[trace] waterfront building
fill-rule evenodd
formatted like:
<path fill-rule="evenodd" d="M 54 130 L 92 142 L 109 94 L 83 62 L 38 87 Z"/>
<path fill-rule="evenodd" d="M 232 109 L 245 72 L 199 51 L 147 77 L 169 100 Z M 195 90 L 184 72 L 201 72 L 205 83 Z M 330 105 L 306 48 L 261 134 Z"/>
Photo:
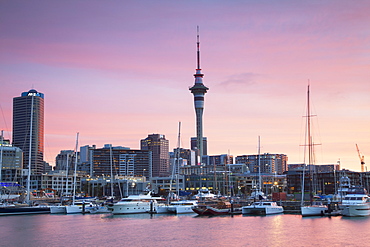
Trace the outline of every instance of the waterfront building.
<path fill-rule="evenodd" d="M 59 154 L 56 156 L 55 161 L 55 166 L 54 170 L 59 171 L 57 170 L 68 171 L 68 173 L 73 173 L 74 169 L 75 159 L 75 151 L 73 150 L 61 150 Z"/>
<path fill-rule="evenodd" d="M 165 135 L 159 134 L 151 134 L 146 138 L 141 140 L 141 150 L 146 151 L 151 151 L 152 157 L 152 177 L 158 177 L 169 176 L 171 173 L 170 169 L 169 146 L 169 141 L 165 139 Z"/>
<path fill-rule="evenodd" d="M 130 195 L 137 195 L 148 189 L 156 191 L 153 187 L 150 182 L 147 181 L 145 176 L 121 176 L 115 175 L 113 180 L 109 177 L 104 176 L 96 177 L 91 178 L 89 177 L 82 178 L 82 187 L 84 188 L 84 192 L 91 196 L 106 197 L 110 197 L 113 190 L 113 195 L 116 199 L 118 198 L 127 197 Z"/>
<path fill-rule="evenodd" d="M 272 173 L 283 174 L 286 170 L 287 172 L 287 165 L 288 159 L 287 155 L 283 154 L 275 154 L 263 153 L 265 154 L 255 155 L 241 155 L 236 157 L 234 162 L 239 164 L 243 163 L 247 165 L 251 173 L 258 173 L 260 168 L 260 173 Z M 259 165 L 260 163 L 260 167 L 259 169 Z"/>
<path fill-rule="evenodd" d="M 222 155 L 217 155 L 203 156 L 203 163 L 209 165 L 221 166 L 225 166 L 229 164 L 233 164 L 234 162 L 233 155 L 225 154 L 220 154 Z"/>
<path fill-rule="evenodd" d="M 1 154 L 0 161 L 1 159 L 0 168 L 0 181 L 12 181 L 16 178 L 16 174 L 20 174 L 23 168 L 23 153 L 21 149 L 17 147 L 13 147 L 9 142 L 8 140 L 2 140 L 4 141 L 0 141 L 0 148 Z M 1 136 L 0 136 L 1 139 L 3 137 Z"/>
<path fill-rule="evenodd" d="M 340 170 L 329 171 L 309 173 L 306 169 L 305 176 L 305 188 L 304 190 L 307 195 L 307 197 L 311 191 L 314 194 L 323 194 L 327 195 L 336 193 L 339 187 L 340 178 L 345 176 L 349 178 L 352 185 L 365 187 L 368 191 L 370 188 L 370 172 L 356 172 L 343 169 Z M 287 178 L 287 182 L 288 192 L 292 194 L 297 194 L 301 193 L 302 189 L 302 170 L 289 170 L 286 174 Z M 305 198 L 308 199 L 308 197 Z"/>
<path fill-rule="evenodd" d="M 162 195 L 166 195 L 167 196 L 171 188 L 173 192 L 180 191 L 185 191 L 185 176 L 179 174 L 179 178 L 175 177 L 172 180 L 172 177 L 153 177 L 151 181 L 152 185 L 152 188 L 160 194 Z"/>
<path fill-rule="evenodd" d="M 315 165 L 306 165 L 302 163 L 298 164 L 288 164 L 288 171 L 303 171 L 303 168 L 304 166 L 306 171 L 310 171 L 316 173 L 330 172 L 339 171 L 340 169 L 340 165 L 339 163 L 335 164 L 331 164 Z"/>
<path fill-rule="evenodd" d="M 196 73 L 194 74 L 195 80 L 195 84 L 191 87 L 189 89 L 194 96 L 194 104 L 196 116 L 196 134 L 197 142 L 196 146 L 198 151 L 198 155 L 196 156 L 202 157 L 205 153 L 204 154 L 203 135 L 203 119 L 204 101 L 204 97 L 207 92 L 208 88 L 203 84 L 203 76 L 204 76 L 201 71 L 200 64 L 200 48 L 199 35 L 199 31 L 198 29 L 197 38 L 197 64 Z M 201 158 L 199 158 L 198 162 L 201 162 Z"/>
<path fill-rule="evenodd" d="M 12 136 L 13 146 L 18 147 L 23 151 L 23 165 L 26 170 L 29 166 L 29 158 L 31 153 L 31 174 L 42 174 L 44 167 L 43 163 L 44 147 L 44 94 L 33 89 L 27 92 L 23 92 L 20 97 L 13 98 L 13 129 Z M 30 133 L 32 129 L 32 139 L 30 142 Z"/>
<path fill-rule="evenodd" d="M 92 177 L 111 177 L 111 173 L 113 173 L 113 176 L 143 176 L 149 178 L 152 174 L 152 158 L 151 151 L 147 150 L 134 150 L 127 147 L 114 147 L 110 144 L 105 144 L 103 148 L 97 148 L 92 150 L 92 162 L 93 166 Z"/>
<path fill-rule="evenodd" d="M 57 192 L 58 195 L 65 195 L 72 196 L 73 192 L 73 189 L 74 175 L 70 173 L 66 174 L 66 171 L 60 170 L 59 171 L 49 172 L 51 173 L 46 173 L 41 176 L 41 189 L 46 190 L 46 189 L 50 189 Z M 76 176 L 76 192 L 80 193 L 83 189 L 81 185 L 81 180 L 84 176 L 84 174 L 77 173 Z"/>
<path fill-rule="evenodd" d="M 48 163 L 44 161 L 43 164 L 43 173 L 42 171 L 43 174 L 46 173 L 53 171 L 53 166 L 52 166 Z"/>
<path fill-rule="evenodd" d="M 80 147 L 80 157 L 79 164 L 78 166 L 80 171 L 85 171 L 91 178 L 93 175 L 93 171 L 92 158 L 93 150 L 96 149 L 96 145 L 88 146 L 90 145 L 87 145 Z"/>
<path fill-rule="evenodd" d="M 191 150 L 194 150 L 198 152 L 199 148 L 198 147 L 198 138 L 196 137 L 191 137 L 190 144 Z M 202 156 L 204 156 L 208 154 L 207 147 L 207 137 L 203 137 L 203 151 Z"/>

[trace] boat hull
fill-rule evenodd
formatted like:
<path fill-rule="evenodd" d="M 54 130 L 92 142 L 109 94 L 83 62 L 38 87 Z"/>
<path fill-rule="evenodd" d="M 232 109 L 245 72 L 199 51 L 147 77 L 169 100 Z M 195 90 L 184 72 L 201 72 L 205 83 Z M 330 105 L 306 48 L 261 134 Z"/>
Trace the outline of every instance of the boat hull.
<path fill-rule="evenodd" d="M 284 210 L 282 206 L 277 205 L 277 203 L 272 201 L 262 201 L 258 202 L 255 202 L 251 205 L 242 207 L 242 214 L 257 215 L 266 215 L 279 214 L 284 212 Z"/>
<path fill-rule="evenodd" d="M 192 209 L 193 206 L 169 206 L 169 209 L 168 210 L 177 214 L 183 214 L 190 213 L 194 213 L 194 211 Z"/>
<path fill-rule="evenodd" d="M 223 209 L 219 209 L 214 207 L 208 206 L 195 206 L 193 207 L 192 208 L 193 212 L 197 213 L 198 215 L 205 216 L 222 215 L 226 215 L 231 213 L 231 209 L 229 208 Z"/>
<path fill-rule="evenodd" d="M 50 213 L 53 214 L 65 214 L 66 212 L 66 206 L 50 206 Z"/>
<path fill-rule="evenodd" d="M 13 215 L 18 215 L 37 214 L 46 214 L 50 213 L 50 208 L 46 206 L 36 207 L 24 206 L 26 207 L 0 207 L 0 216 Z"/>
<path fill-rule="evenodd" d="M 119 203 L 119 202 L 113 205 L 109 205 L 108 208 L 111 212 L 111 213 L 115 215 L 120 214 L 136 214 L 145 213 L 156 212 L 157 208 L 157 203 L 155 202 L 146 202 L 142 201 L 144 202 L 135 202 L 129 203 L 131 202 L 125 203 Z"/>
<path fill-rule="evenodd" d="M 156 213 L 159 214 L 163 214 L 174 213 L 170 211 L 168 209 L 169 206 L 165 205 L 161 205 L 156 208 Z"/>
<path fill-rule="evenodd" d="M 364 204 L 350 205 L 343 205 L 342 208 L 342 215 L 345 216 L 353 217 L 362 216 L 369 216 L 370 214 L 370 204 L 368 203 Z"/>
<path fill-rule="evenodd" d="M 257 215 L 266 215 L 279 214 L 284 212 L 283 208 L 281 207 L 271 208 L 261 207 L 257 207 L 245 206 L 247 207 L 242 207 L 242 214 Z"/>
<path fill-rule="evenodd" d="M 322 205 L 320 206 L 312 205 L 314 206 L 302 206 L 301 209 L 301 215 L 304 216 L 322 216 L 326 214 L 324 213 L 328 210 L 327 206 Z"/>

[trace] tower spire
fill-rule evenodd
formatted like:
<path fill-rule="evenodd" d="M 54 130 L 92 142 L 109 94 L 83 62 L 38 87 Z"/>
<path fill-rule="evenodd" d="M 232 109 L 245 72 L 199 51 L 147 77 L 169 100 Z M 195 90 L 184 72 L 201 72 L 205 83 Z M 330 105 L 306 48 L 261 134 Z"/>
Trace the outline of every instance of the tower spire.
<path fill-rule="evenodd" d="M 200 48 L 199 33 L 199 26 L 197 26 L 197 69 L 200 70 Z"/>

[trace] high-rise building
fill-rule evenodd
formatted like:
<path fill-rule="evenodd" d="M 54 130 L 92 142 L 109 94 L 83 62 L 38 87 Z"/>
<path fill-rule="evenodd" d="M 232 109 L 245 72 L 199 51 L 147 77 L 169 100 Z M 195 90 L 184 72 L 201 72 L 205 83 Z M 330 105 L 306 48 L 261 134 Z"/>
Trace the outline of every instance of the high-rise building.
<path fill-rule="evenodd" d="M 196 137 L 191 137 L 191 143 L 190 141 L 191 150 L 197 150 L 199 149 L 197 145 L 198 145 L 198 138 Z M 207 149 L 207 137 L 203 137 L 203 152 L 202 154 L 203 156 L 208 154 Z"/>
<path fill-rule="evenodd" d="M 189 89 L 194 96 L 194 104 L 196 115 L 196 129 L 197 145 L 198 155 L 196 156 L 202 157 L 204 153 L 203 148 L 204 150 L 203 141 L 203 117 L 204 101 L 204 97 L 207 92 L 208 88 L 203 84 L 203 76 L 204 76 L 201 71 L 200 64 L 200 48 L 199 35 L 199 31 L 198 29 L 197 38 L 197 67 L 195 75 L 194 73 L 195 80 L 195 84 L 190 88 Z M 201 158 L 199 159 L 202 160 Z"/>
<path fill-rule="evenodd" d="M 141 150 L 146 150 L 151 151 L 152 155 L 152 176 L 155 177 L 159 177 L 168 176 L 171 174 L 170 170 L 169 147 L 169 141 L 165 139 L 165 135 L 159 134 L 150 134 L 146 139 L 142 139 L 141 142 Z"/>
<path fill-rule="evenodd" d="M 56 156 L 55 161 L 55 170 L 60 171 L 60 170 L 64 171 L 68 171 L 68 173 L 73 173 L 74 169 L 75 159 L 75 151 L 73 150 L 61 150 L 59 154 Z"/>
<path fill-rule="evenodd" d="M 30 163 L 31 165 L 31 173 L 35 175 L 42 173 L 44 168 L 43 160 L 44 146 L 44 94 L 33 89 L 27 92 L 23 92 L 20 97 L 13 98 L 13 132 L 12 139 L 13 145 L 22 149 L 23 153 L 23 165 L 25 169 L 28 169 Z M 30 141 L 30 134 L 32 138 Z"/>
<path fill-rule="evenodd" d="M 241 155 L 236 157 L 235 159 L 235 163 L 238 164 L 246 164 L 249 169 L 251 173 L 258 173 L 259 171 L 262 173 L 268 173 L 272 174 L 273 173 L 282 174 L 286 171 L 287 171 L 288 166 L 287 165 L 288 159 L 287 155 L 283 154 L 277 154 L 263 153 L 265 154 L 255 155 Z"/>
<path fill-rule="evenodd" d="M 125 147 L 114 147 L 110 144 L 105 144 L 103 148 L 98 148 L 92 149 L 93 176 L 104 176 L 108 177 L 112 175 L 124 176 L 128 177 L 139 176 L 143 176 L 149 178 L 151 175 L 151 169 L 152 161 L 150 151 L 144 150 L 133 150 L 129 148 Z"/>

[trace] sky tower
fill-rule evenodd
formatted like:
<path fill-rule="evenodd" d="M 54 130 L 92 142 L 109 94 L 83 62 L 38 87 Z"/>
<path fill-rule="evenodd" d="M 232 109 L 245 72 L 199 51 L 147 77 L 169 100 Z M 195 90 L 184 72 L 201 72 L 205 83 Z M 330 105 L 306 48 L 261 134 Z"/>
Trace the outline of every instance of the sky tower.
<path fill-rule="evenodd" d="M 204 97 L 207 92 L 208 88 L 203 84 L 203 74 L 201 73 L 200 62 L 200 52 L 199 31 L 199 27 L 197 27 L 197 67 L 195 75 L 194 73 L 195 80 L 195 84 L 190 88 L 189 89 L 194 96 L 194 104 L 196 115 L 196 134 L 197 140 L 198 156 L 200 156 L 200 160 L 197 161 L 201 164 L 201 158 L 203 154 L 204 156 L 203 145 L 203 117 L 204 101 Z"/>

